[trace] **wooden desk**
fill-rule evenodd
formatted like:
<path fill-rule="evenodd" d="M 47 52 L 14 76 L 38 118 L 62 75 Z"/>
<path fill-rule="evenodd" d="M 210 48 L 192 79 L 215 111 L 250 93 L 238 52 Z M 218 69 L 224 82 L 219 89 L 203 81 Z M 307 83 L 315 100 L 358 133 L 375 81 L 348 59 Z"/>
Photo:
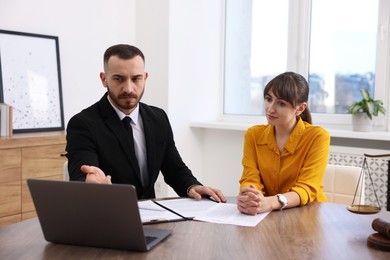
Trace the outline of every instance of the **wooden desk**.
<path fill-rule="evenodd" d="M 44 240 L 39 223 L 36 218 L 23 221 L 0 229 L 0 259 L 134 259 L 333 259 L 390 259 L 390 253 L 373 249 L 367 246 L 367 237 L 374 232 L 371 227 L 372 220 L 378 217 L 390 221 L 390 212 L 383 211 L 375 215 L 358 215 L 348 212 L 344 205 L 327 203 L 314 203 L 304 207 L 272 212 L 260 223 L 255 227 L 244 227 L 200 222 L 194 221 L 167 223 L 152 225 L 156 227 L 169 228 L 173 230 L 172 235 L 149 252 L 145 253 L 75 246 L 48 243 Z"/>

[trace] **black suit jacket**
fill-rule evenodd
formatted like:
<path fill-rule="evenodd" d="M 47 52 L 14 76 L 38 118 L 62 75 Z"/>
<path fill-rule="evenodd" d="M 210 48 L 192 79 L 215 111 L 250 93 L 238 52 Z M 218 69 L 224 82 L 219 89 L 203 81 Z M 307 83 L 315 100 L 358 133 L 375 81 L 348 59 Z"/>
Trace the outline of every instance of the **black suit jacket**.
<path fill-rule="evenodd" d="M 140 172 L 134 154 L 131 153 L 129 136 L 124 126 L 108 100 L 107 93 L 98 102 L 72 117 L 67 126 L 67 143 L 66 147 L 70 180 L 85 181 L 85 174 L 79 169 L 83 165 L 97 166 L 112 177 L 112 183 L 131 184 L 136 187 L 138 199 L 155 198 L 154 184 L 160 171 L 162 172 L 165 182 L 173 188 L 179 196 L 187 196 L 187 190 L 191 185 L 200 184 L 182 160 L 176 148 L 171 127 L 166 113 L 160 108 L 149 106 L 143 103 L 139 103 L 141 116 L 143 121 L 147 154 L 147 162 L 149 178 L 149 184 L 144 188 L 141 183 Z"/>

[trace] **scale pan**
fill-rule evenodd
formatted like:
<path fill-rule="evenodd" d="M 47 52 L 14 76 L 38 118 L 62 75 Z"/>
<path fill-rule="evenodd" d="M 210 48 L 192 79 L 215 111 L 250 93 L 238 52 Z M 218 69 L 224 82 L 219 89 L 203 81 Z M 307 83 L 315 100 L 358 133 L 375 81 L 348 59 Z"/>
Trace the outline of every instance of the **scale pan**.
<path fill-rule="evenodd" d="M 360 214 L 375 214 L 380 212 L 381 208 L 377 206 L 369 205 L 351 205 L 347 207 L 347 210 L 353 213 Z"/>

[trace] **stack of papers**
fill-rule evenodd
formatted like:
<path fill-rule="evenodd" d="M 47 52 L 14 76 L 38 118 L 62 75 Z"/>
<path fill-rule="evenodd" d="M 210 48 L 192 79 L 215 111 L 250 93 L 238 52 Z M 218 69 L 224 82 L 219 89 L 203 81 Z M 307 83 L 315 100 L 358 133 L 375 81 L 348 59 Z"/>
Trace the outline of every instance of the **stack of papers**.
<path fill-rule="evenodd" d="M 1 137 L 6 136 L 12 136 L 13 130 L 13 124 L 12 126 L 13 121 L 12 117 L 13 113 L 12 114 L 13 108 L 13 107 L 9 105 L 4 103 L 0 103 L 0 135 Z"/>
<path fill-rule="evenodd" d="M 208 222 L 224 224 L 230 224 L 244 226 L 255 226 L 268 215 L 269 212 L 258 214 L 254 216 L 241 213 L 238 210 L 236 204 L 224 203 L 217 203 L 208 199 L 197 200 L 188 198 L 180 198 L 178 199 L 174 199 L 153 201 L 151 200 L 138 202 L 141 217 L 143 224 L 152 223 L 187 220 L 190 219 Z"/>

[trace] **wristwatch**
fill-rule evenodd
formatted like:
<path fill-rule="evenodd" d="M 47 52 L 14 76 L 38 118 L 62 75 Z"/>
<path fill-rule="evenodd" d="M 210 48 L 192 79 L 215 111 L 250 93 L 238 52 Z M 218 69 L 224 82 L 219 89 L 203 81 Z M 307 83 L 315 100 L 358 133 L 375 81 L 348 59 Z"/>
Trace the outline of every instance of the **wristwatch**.
<path fill-rule="evenodd" d="M 279 201 L 282 205 L 283 206 L 279 209 L 282 210 L 288 205 L 288 201 L 286 197 L 282 194 L 277 194 L 278 199 Z"/>

